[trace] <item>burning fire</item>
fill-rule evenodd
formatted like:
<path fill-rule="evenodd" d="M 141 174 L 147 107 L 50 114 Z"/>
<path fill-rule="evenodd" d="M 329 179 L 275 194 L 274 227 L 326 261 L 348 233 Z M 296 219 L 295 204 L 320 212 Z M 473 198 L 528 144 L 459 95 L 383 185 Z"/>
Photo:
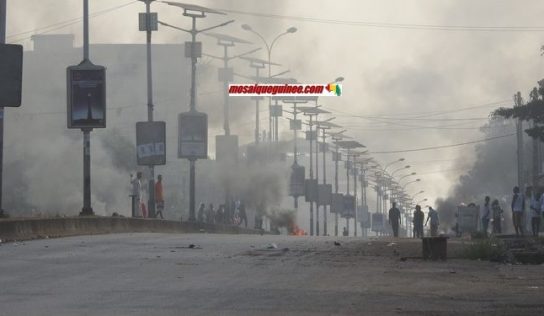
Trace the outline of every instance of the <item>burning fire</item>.
<path fill-rule="evenodd" d="M 305 236 L 306 234 L 306 232 L 297 225 L 295 224 L 290 235 L 295 236 Z"/>

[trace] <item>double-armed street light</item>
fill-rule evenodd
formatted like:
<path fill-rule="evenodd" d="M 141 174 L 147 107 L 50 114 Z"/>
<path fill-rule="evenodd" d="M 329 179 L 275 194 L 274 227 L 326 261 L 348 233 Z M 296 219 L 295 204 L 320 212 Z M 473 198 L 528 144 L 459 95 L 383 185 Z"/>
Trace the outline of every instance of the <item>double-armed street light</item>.
<path fill-rule="evenodd" d="M 249 24 L 244 24 L 241 26 L 243 30 L 248 31 L 254 34 L 260 38 L 264 44 L 267 50 L 268 56 L 268 78 L 272 77 L 271 66 L 272 68 L 271 58 L 272 54 L 272 50 L 278 39 L 285 35 L 290 34 L 297 32 L 297 27 L 290 27 L 283 32 L 274 37 L 270 43 L 258 32 L 254 30 Z M 269 98 L 269 113 L 270 111 L 269 120 L 269 142 L 273 141 L 272 140 L 272 135 L 274 135 L 274 138 L 277 142 L 278 134 L 278 130 L 272 132 L 273 127 L 272 121 L 274 117 L 275 122 L 274 125 L 277 125 L 278 116 L 272 116 L 272 98 Z"/>

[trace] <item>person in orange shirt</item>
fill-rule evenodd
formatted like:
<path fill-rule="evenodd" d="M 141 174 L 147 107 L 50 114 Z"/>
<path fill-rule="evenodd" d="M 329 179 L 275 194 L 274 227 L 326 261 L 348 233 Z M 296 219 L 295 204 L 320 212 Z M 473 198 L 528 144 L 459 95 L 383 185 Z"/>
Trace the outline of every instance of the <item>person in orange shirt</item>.
<path fill-rule="evenodd" d="M 160 219 L 164 219 L 163 215 L 164 205 L 163 186 L 162 185 L 162 175 L 159 174 L 157 178 L 157 182 L 155 184 L 154 194 L 155 194 L 156 215 L 158 217 L 160 214 Z"/>

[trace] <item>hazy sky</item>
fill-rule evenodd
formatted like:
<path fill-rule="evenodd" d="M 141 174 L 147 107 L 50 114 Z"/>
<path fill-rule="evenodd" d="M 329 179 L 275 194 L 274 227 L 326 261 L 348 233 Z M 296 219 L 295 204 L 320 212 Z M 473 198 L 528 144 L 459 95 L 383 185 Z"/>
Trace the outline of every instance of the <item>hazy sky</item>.
<path fill-rule="evenodd" d="M 452 144 L 484 138 L 478 128 L 484 123 L 490 111 L 498 105 L 510 105 L 513 94 L 520 89 L 525 96 L 540 78 L 544 63 L 539 50 L 544 41 L 544 24 L 541 20 L 544 7 L 543 1 L 447 0 L 318 1 L 314 0 L 280 1 L 219 0 L 211 1 L 187 1 L 215 8 L 282 16 L 277 18 L 239 14 L 209 18 L 198 23 L 204 27 L 233 18 L 236 22 L 221 30 L 260 43 L 258 38 L 239 27 L 246 22 L 269 39 L 291 26 L 297 26 L 298 32 L 283 37 L 274 48 L 273 60 L 284 65 L 276 71 L 287 69 L 301 82 L 314 83 L 327 82 L 339 76 L 345 76 L 343 97 L 320 100 L 324 107 L 335 112 L 337 122 L 346 126 L 349 133 L 373 151 L 391 151 Z M 76 46 L 81 44 L 81 22 L 70 25 L 58 24 L 48 29 L 43 27 L 66 21 L 78 21 L 82 9 L 80 0 L 8 0 L 8 41 L 23 43 L 28 50 L 32 47 L 29 37 L 34 32 L 76 33 Z M 472 145 L 445 149 L 402 154 L 375 154 L 376 158 L 384 164 L 404 156 L 412 171 L 423 174 L 421 184 L 409 186 L 413 192 L 423 189 L 430 200 L 445 195 L 463 170 L 450 171 L 458 166 L 453 160 L 462 156 L 468 164 L 473 157 Z M 138 32 L 137 13 L 145 8 L 139 1 L 117 0 L 90 0 L 90 12 L 96 12 L 131 3 L 91 19 L 91 41 L 97 43 L 143 43 L 145 34 Z M 181 10 L 161 3 L 154 3 L 153 10 L 158 12 L 160 20 L 188 28 L 190 19 L 182 17 Z M 156 44 L 188 41 L 187 35 L 161 27 L 153 36 Z M 540 27 L 540 31 L 466 30 L 453 30 L 444 26 L 489 27 Z M 206 52 L 220 53 L 210 40 L 204 39 Z M 312 23 L 311 18 L 320 20 Z"/>

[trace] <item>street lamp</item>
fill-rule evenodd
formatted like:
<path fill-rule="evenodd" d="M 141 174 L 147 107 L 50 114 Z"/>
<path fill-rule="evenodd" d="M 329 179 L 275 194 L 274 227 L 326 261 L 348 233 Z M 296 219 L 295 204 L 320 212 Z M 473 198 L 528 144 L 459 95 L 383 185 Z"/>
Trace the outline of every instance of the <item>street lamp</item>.
<path fill-rule="evenodd" d="M 399 185 L 400 183 L 400 181 L 405 178 L 407 177 L 416 175 L 416 172 L 412 172 L 412 173 L 401 176 L 398 180 Z"/>
<path fill-rule="evenodd" d="M 416 196 L 425 192 L 426 191 L 422 190 L 418 192 L 412 196 L 412 200 L 414 200 Z"/>
<path fill-rule="evenodd" d="M 318 179 L 318 173 L 319 167 L 318 163 L 319 145 L 319 139 L 318 141 L 319 133 L 320 128 L 322 130 L 323 152 L 322 150 L 323 156 L 322 166 L 323 168 L 323 187 L 326 187 L 326 130 L 334 128 L 340 128 L 340 126 L 336 124 L 331 122 L 335 117 L 326 120 L 320 121 L 316 121 L 317 142 L 316 149 L 316 179 Z M 325 202 L 323 205 L 323 230 L 325 237 L 328 233 L 327 212 L 327 205 Z M 316 230 L 318 236 L 319 234 L 319 202 L 316 207 Z"/>
<path fill-rule="evenodd" d="M 314 180 L 313 163 L 313 149 L 314 137 L 316 142 L 318 142 L 318 133 L 317 128 L 314 134 L 313 126 L 317 124 L 314 121 L 314 115 L 317 119 L 318 114 L 331 113 L 316 107 L 298 107 L 298 110 L 303 113 L 304 116 L 309 116 L 309 122 L 308 124 L 310 128 L 308 136 L 306 137 L 310 143 L 310 169 L 309 173 L 311 184 Z M 313 207 L 314 203 L 313 199 L 310 199 L 310 235 L 313 236 L 314 234 L 314 211 Z M 316 174 L 316 184 L 318 184 L 317 173 Z M 317 223 L 318 221 L 318 217 L 317 215 Z M 317 229 L 317 235 L 319 232 Z M 313 184 L 311 186 L 313 189 Z"/>
<path fill-rule="evenodd" d="M 391 173 L 391 177 L 393 177 L 393 175 L 399 171 L 403 170 L 404 169 L 408 169 L 412 167 L 409 165 L 407 165 L 403 167 L 395 170 Z"/>
<path fill-rule="evenodd" d="M 246 24 L 241 25 L 242 29 L 250 32 L 258 36 L 262 40 L 265 45 L 267 49 L 268 57 L 268 78 L 272 77 L 271 68 L 272 64 L 271 63 L 271 53 L 275 43 L 276 43 L 279 38 L 287 34 L 291 34 L 297 31 L 297 27 L 290 27 L 284 32 L 279 34 L 272 40 L 269 45 L 266 40 L 261 34 L 254 30 L 251 26 Z M 269 141 L 271 141 L 272 133 L 272 116 L 269 116 Z M 272 98 L 269 98 L 269 114 L 273 103 L 271 102 Z M 277 117 L 273 118 L 277 121 L 278 119 Z M 277 130 L 276 133 L 277 135 Z"/>
<path fill-rule="evenodd" d="M 186 4 L 168 1 L 163 1 L 163 3 L 183 9 L 183 15 L 192 19 L 192 29 L 186 29 L 178 27 L 159 21 L 160 24 L 166 26 L 191 34 L 191 42 L 186 43 L 186 45 L 190 43 L 190 49 L 186 51 L 186 57 L 191 58 L 191 77 L 190 100 L 190 109 L 189 113 L 194 114 L 198 113 L 196 109 L 196 70 L 197 58 L 201 58 L 201 43 L 196 41 L 197 34 L 235 22 L 232 20 L 210 27 L 198 30 L 196 27 L 196 18 L 205 18 L 210 13 L 212 14 L 225 15 L 225 13 L 215 10 L 196 5 Z M 190 164 L 189 183 L 190 188 L 189 197 L 189 221 L 196 221 L 195 210 L 195 190 L 196 186 L 195 182 L 196 176 L 196 157 L 192 157 L 188 159 Z M 206 119 L 206 128 L 207 126 L 207 116 Z"/>
<path fill-rule="evenodd" d="M 399 159 L 389 163 L 386 165 L 385 166 L 383 169 L 384 172 L 386 172 L 387 168 L 392 165 L 396 163 L 401 162 L 405 160 L 405 158 L 401 158 Z"/>
<path fill-rule="evenodd" d="M 422 180 L 418 178 L 418 179 L 408 182 L 402 186 L 403 190 L 407 187 L 406 186 L 412 183 L 419 182 Z"/>

